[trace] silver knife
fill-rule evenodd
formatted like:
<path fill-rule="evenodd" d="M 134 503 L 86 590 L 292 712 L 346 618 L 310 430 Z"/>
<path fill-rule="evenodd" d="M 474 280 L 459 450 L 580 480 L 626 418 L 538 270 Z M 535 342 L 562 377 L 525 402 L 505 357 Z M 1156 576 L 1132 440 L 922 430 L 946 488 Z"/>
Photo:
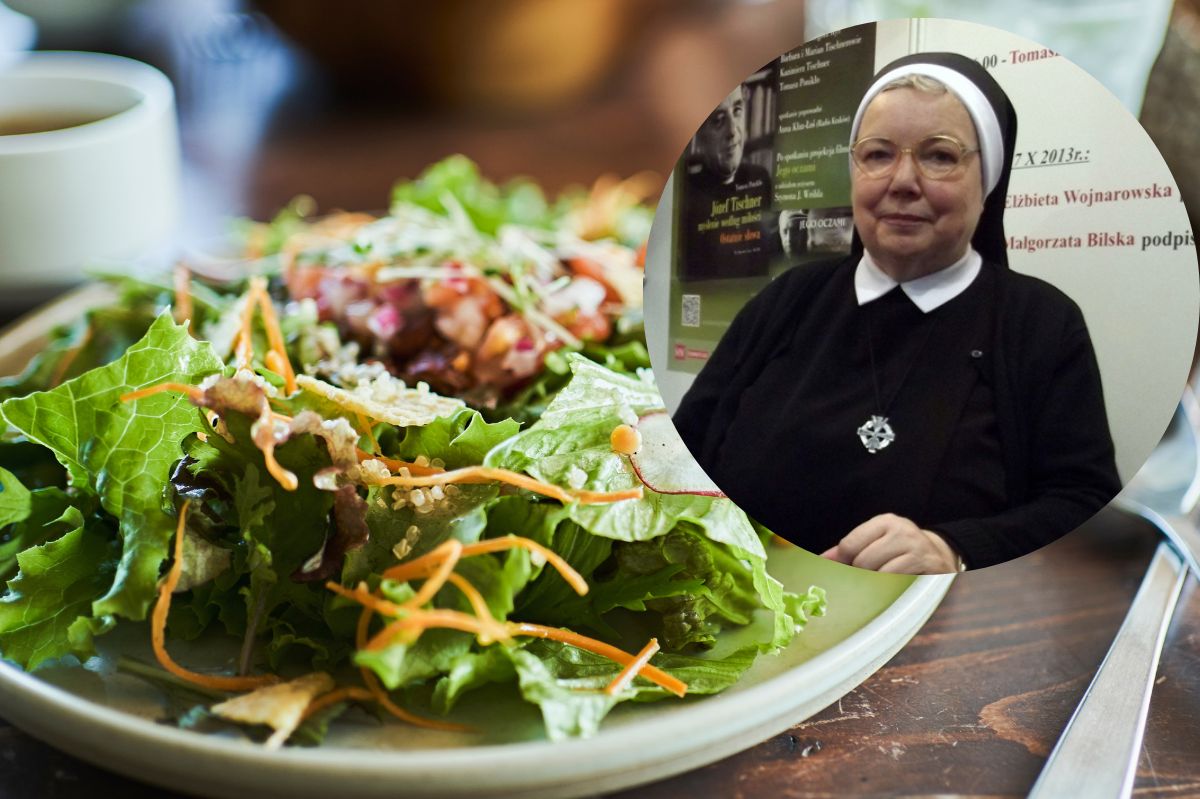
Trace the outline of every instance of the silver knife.
<path fill-rule="evenodd" d="M 1029 796 L 1041 799 L 1079 796 L 1094 799 L 1127 797 L 1131 794 L 1153 685 L 1164 640 L 1188 570 L 1171 545 L 1163 541 L 1159 546 L 1127 615 L 1109 651 L 1044 767 Z M 1195 527 L 1182 518 L 1195 536 Z"/>

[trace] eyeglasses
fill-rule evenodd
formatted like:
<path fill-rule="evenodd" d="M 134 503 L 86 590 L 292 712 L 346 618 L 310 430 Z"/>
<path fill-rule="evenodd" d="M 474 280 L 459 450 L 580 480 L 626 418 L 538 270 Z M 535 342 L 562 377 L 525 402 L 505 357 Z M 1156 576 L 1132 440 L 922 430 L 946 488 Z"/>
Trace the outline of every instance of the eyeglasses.
<path fill-rule="evenodd" d="M 880 178 L 892 176 L 898 167 L 904 153 L 912 154 L 917 171 L 926 178 L 933 180 L 944 180 L 955 176 L 971 153 L 978 153 L 979 149 L 970 149 L 953 137 L 939 135 L 928 137 L 912 147 L 902 148 L 890 140 L 882 137 L 872 137 L 855 141 L 851 147 L 851 155 L 856 165 L 870 178 Z"/>

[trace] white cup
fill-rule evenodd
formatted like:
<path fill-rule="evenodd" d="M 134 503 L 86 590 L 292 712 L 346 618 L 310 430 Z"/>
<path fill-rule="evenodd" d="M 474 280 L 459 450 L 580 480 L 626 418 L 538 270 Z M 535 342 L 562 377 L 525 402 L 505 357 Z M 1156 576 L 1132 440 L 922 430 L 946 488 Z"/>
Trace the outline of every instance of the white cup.
<path fill-rule="evenodd" d="M 112 260 L 136 259 L 167 250 L 179 217 L 180 151 L 172 84 L 162 73 L 148 65 L 122 57 L 94 53 L 34 52 L 0 71 L 0 291 L 66 286 L 81 279 L 85 265 Z"/>

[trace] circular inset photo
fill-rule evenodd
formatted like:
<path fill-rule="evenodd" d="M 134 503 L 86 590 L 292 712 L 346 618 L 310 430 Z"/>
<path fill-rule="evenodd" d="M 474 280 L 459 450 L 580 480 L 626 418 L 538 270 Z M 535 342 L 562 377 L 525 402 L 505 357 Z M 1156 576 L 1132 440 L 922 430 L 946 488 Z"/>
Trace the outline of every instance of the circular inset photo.
<path fill-rule="evenodd" d="M 1045 46 L 994 28 L 949 19 L 883 21 L 833 32 L 786 52 L 731 89 L 700 127 L 679 160 L 657 211 L 647 257 L 646 326 L 655 373 L 679 435 L 711 481 L 762 526 L 809 551 L 869 570 L 939 574 L 989 566 L 1027 554 L 1069 533 L 1110 502 L 1147 459 L 1172 418 L 1192 364 L 1200 302 L 1194 237 L 1178 187 L 1150 138 L 1116 98 L 1088 74 Z"/>

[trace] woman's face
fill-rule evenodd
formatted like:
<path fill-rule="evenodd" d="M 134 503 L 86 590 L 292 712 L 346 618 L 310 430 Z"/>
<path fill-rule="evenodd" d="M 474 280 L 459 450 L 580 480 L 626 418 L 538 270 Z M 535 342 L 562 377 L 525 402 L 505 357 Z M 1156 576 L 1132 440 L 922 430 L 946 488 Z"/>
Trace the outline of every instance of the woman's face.
<path fill-rule="evenodd" d="M 949 266 L 965 254 L 983 209 L 982 179 L 978 153 L 972 153 L 959 171 L 944 180 L 930 180 L 917 171 L 912 155 L 904 154 L 892 176 L 871 179 L 852 161 L 851 182 L 854 222 L 866 250 L 881 269 L 897 280 L 911 280 Z M 864 113 L 857 138 L 883 137 L 906 149 L 931 136 L 950 135 L 971 150 L 979 148 L 974 125 L 963 104 L 951 93 L 933 94 L 909 88 L 884 91 L 873 99 Z"/>

